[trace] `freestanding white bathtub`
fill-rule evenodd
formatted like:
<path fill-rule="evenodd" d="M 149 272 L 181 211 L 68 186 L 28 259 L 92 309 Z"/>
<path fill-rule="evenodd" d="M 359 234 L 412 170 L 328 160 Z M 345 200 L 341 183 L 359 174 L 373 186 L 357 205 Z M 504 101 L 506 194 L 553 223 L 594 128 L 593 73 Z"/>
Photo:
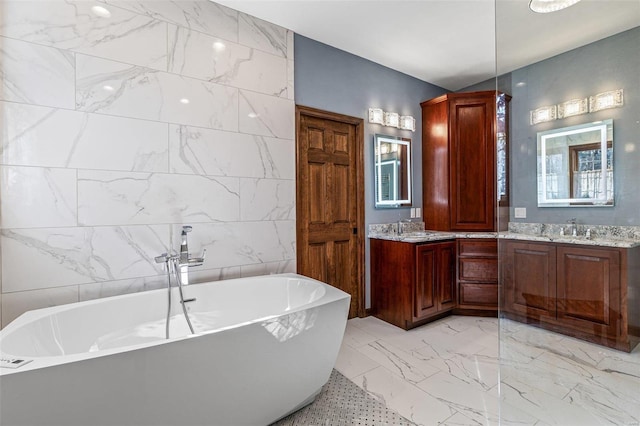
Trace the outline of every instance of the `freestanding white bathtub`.
<path fill-rule="evenodd" d="M 0 422 L 3 426 L 18 425 L 137 425 L 199 425 L 266 425 L 311 402 L 328 379 L 335 362 L 344 333 L 350 300 L 350 295 L 325 284 L 294 273 L 205 283 L 185 287 L 185 298 L 197 298 L 187 306 L 196 334 L 189 335 L 177 294 L 173 294 L 171 339 L 165 339 L 167 289 L 107 298 L 27 312 L 0 331 L 0 349 L 4 359 L 15 358 L 31 361 L 15 369 L 0 368 Z"/>

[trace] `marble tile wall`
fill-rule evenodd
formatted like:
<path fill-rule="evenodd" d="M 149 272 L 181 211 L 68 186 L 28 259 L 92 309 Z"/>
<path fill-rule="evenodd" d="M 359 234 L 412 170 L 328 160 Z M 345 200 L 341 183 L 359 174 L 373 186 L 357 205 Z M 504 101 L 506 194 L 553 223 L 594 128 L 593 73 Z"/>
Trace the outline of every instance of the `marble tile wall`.
<path fill-rule="evenodd" d="M 206 0 L 5 0 L 0 6 L 0 109 L 2 128 L 0 151 L 0 249 L 1 316 L 2 327 L 26 310 L 162 287 L 167 284 L 162 265 L 155 264 L 152 258 L 177 246 L 182 224 L 193 225 L 189 248 L 196 254 L 207 248 L 206 264 L 191 273 L 194 282 L 295 270 L 295 166 L 293 72 L 293 34 L 288 30 Z"/>

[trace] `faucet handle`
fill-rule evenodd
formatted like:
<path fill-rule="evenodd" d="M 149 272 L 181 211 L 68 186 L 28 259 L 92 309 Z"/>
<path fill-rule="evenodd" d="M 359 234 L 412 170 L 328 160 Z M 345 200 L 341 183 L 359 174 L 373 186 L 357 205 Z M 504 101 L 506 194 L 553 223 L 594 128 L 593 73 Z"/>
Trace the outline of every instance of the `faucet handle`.
<path fill-rule="evenodd" d="M 164 253 L 159 256 L 155 257 L 154 259 L 156 263 L 164 263 L 168 261 L 169 259 L 169 257 L 167 253 Z"/>
<path fill-rule="evenodd" d="M 206 249 L 204 249 L 201 257 L 189 258 L 188 260 L 188 264 L 190 267 L 195 266 L 199 266 L 203 265 L 206 257 Z"/>
<path fill-rule="evenodd" d="M 192 231 L 192 226 L 190 226 L 186 225 L 188 226 L 183 226 L 182 229 L 184 233 L 188 233 Z"/>

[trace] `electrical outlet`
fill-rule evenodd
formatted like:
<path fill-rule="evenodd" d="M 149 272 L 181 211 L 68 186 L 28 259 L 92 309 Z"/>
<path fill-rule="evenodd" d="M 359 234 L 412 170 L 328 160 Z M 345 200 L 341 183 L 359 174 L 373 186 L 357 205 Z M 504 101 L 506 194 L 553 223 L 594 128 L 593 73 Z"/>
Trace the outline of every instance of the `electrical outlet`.
<path fill-rule="evenodd" d="M 516 207 L 515 209 L 514 207 L 514 217 L 523 219 L 526 218 L 526 208 L 520 207 L 521 208 Z"/>
<path fill-rule="evenodd" d="M 416 216 L 416 210 L 415 208 L 411 208 L 410 211 L 410 216 L 411 218 L 415 218 Z"/>

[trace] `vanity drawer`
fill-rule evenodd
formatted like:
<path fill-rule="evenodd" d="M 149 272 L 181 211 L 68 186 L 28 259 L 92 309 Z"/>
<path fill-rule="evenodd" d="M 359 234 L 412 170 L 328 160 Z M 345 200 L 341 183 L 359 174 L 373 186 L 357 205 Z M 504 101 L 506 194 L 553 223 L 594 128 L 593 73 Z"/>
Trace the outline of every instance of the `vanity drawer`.
<path fill-rule="evenodd" d="M 496 308 L 498 304 L 498 284 L 460 283 L 459 290 L 459 301 L 460 305 L 467 306 L 480 307 L 484 306 L 492 308 Z"/>
<path fill-rule="evenodd" d="M 498 279 L 498 262 L 497 258 L 465 258 L 459 257 L 459 272 L 458 279 L 462 281 L 491 281 L 496 283 Z"/>
<path fill-rule="evenodd" d="M 470 256 L 497 257 L 497 241 L 494 239 L 467 239 L 463 240 L 459 240 L 458 253 L 460 257 Z"/>

